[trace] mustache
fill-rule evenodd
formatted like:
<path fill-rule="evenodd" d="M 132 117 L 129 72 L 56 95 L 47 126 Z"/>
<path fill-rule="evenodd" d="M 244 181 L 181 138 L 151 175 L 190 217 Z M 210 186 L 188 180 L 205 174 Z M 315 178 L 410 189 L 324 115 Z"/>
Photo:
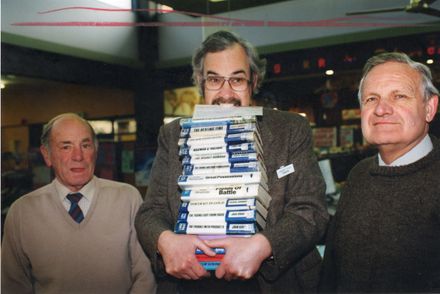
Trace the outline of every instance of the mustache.
<path fill-rule="evenodd" d="M 229 98 L 219 97 L 215 99 L 214 99 L 212 103 L 212 105 L 229 104 L 233 104 L 235 106 L 241 106 L 241 100 L 240 100 L 236 98 Z"/>

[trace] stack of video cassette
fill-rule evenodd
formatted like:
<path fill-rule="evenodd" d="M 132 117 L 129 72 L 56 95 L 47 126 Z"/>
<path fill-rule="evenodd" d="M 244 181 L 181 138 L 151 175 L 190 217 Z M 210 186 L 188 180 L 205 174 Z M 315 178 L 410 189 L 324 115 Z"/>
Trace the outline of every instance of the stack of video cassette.
<path fill-rule="evenodd" d="M 178 179 L 178 184 L 181 190 L 181 201 L 178 218 L 175 228 L 175 233 L 182 234 L 196 234 L 202 239 L 210 239 L 230 237 L 249 237 L 265 227 L 267 212 L 271 198 L 268 192 L 267 179 L 262 144 L 257 124 L 257 116 L 238 116 L 215 119 L 182 119 L 179 143 L 179 152 L 182 162 L 182 174 Z M 213 258 L 197 249 L 196 256 L 201 264 L 208 270 L 215 270 L 226 252 L 223 248 L 215 248 L 216 254 Z"/>

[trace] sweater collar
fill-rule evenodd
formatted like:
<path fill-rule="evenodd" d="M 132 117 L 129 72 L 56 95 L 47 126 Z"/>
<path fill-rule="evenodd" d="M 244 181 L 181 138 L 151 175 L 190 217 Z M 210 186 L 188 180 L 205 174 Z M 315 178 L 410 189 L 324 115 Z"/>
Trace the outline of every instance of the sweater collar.
<path fill-rule="evenodd" d="M 417 161 L 427 155 L 433 148 L 432 142 L 428 134 L 426 134 L 426 136 L 414 147 L 408 152 L 395 160 L 391 164 L 387 164 L 383 161 L 381 156 L 379 152 L 378 156 L 378 161 L 380 166 L 402 166 L 410 164 Z"/>
<path fill-rule="evenodd" d="M 414 162 L 404 166 L 379 166 L 378 155 L 375 156 L 371 163 L 369 171 L 371 175 L 376 176 L 382 176 L 393 177 L 405 175 L 413 173 L 419 170 L 431 165 L 440 160 L 440 140 L 435 137 L 431 135 L 430 138 L 433 144 L 433 150 L 425 156 L 418 160 Z"/>
<path fill-rule="evenodd" d="M 82 194 L 84 198 L 91 202 L 95 194 L 96 188 L 96 183 L 95 176 L 93 176 L 91 180 L 80 190 L 78 192 Z M 59 198 L 63 201 L 66 199 L 66 195 L 72 193 L 69 189 L 62 184 L 61 183 L 56 177 L 53 181 Z"/>

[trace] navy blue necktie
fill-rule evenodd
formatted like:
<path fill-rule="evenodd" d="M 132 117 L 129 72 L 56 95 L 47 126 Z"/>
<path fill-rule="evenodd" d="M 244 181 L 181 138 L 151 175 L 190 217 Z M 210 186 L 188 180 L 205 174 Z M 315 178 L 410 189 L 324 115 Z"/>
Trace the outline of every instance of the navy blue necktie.
<path fill-rule="evenodd" d="M 80 223 L 84 218 L 83 212 L 82 211 L 78 204 L 78 203 L 83 196 L 81 193 L 73 193 L 75 194 L 71 194 L 67 195 L 68 200 L 71 202 L 71 206 L 69 210 L 69 213 L 72 218 L 78 223 Z"/>

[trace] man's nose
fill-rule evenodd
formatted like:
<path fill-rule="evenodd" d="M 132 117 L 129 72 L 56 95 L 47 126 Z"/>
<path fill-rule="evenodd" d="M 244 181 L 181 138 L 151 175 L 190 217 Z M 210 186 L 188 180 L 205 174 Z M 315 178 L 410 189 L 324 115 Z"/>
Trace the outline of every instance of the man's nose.
<path fill-rule="evenodd" d="M 231 97 L 234 92 L 234 91 L 230 85 L 229 81 L 227 80 L 225 80 L 222 86 L 219 91 L 220 95 L 224 97 Z"/>
<path fill-rule="evenodd" d="M 393 112 L 393 107 L 391 103 L 386 99 L 379 99 L 379 100 L 375 108 L 375 114 L 379 116 L 381 116 L 394 113 Z"/>
<path fill-rule="evenodd" d="M 83 151 L 81 147 L 74 147 L 72 153 L 72 158 L 75 160 L 82 160 L 83 158 Z"/>

